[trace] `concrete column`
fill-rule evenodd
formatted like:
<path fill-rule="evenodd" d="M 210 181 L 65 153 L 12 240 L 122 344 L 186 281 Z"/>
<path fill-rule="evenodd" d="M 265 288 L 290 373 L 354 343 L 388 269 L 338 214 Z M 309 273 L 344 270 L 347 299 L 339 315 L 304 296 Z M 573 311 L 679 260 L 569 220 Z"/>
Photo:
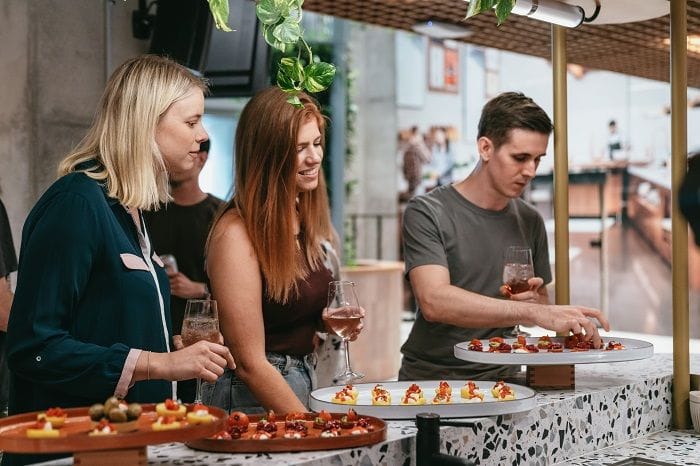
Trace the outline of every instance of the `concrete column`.
<path fill-rule="evenodd" d="M 15 243 L 19 247 L 21 227 L 29 211 L 40 195 L 56 178 L 57 163 L 80 141 L 90 124 L 105 82 L 105 64 L 107 57 L 104 42 L 106 24 L 112 29 L 111 63 L 116 66 L 128 58 L 146 51 L 149 43 L 131 38 L 131 12 L 139 6 L 137 0 L 110 2 L 106 0 L 3 0 L 0 10 L 0 42 L 4 45 L 0 57 L 0 100 L 4 103 L 0 108 L 0 184 L 3 200 L 9 212 Z M 109 22 L 105 23 L 105 6 L 110 9 Z"/>
<path fill-rule="evenodd" d="M 352 62 L 357 74 L 356 92 L 355 99 L 358 108 L 356 153 L 352 166 L 346 169 L 346 179 L 357 179 L 358 183 L 347 205 L 346 216 L 352 213 L 396 214 L 398 210 L 396 153 L 397 149 L 397 116 L 395 80 L 395 43 L 392 29 L 355 25 L 351 34 L 353 58 Z M 357 258 L 375 257 L 377 246 L 376 228 L 373 220 L 358 220 Z M 396 218 L 384 219 L 381 242 L 383 259 L 396 259 L 398 255 L 398 222 Z"/>

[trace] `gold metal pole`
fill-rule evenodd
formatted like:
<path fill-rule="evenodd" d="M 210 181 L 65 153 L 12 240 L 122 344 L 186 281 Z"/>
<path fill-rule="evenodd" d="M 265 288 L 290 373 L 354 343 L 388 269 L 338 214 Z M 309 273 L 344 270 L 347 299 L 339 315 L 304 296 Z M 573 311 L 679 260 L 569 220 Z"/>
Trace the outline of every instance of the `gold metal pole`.
<path fill-rule="evenodd" d="M 555 304 L 569 304 L 570 300 L 569 265 L 569 238 L 568 159 L 567 80 L 566 31 L 564 27 L 552 25 L 552 54 L 554 125 L 554 174 L 553 178 L 554 190 L 555 250 Z"/>
<path fill-rule="evenodd" d="M 671 0 L 670 28 L 671 100 L 671 134 L 672 156 L 671 164 L 672 186 L 672 279 L 673 301 L 673 354 L 674 364 L 672 414 L 672 423 L 677 430 L 690 428 L 689 407 L 690 368 L 689 363 L 689 315 L 688 282 L 688 231 L 687 222 L 681 217 L 678 207 L 678 190 L 687 170 L 687 7 L 686 0 Z"/>

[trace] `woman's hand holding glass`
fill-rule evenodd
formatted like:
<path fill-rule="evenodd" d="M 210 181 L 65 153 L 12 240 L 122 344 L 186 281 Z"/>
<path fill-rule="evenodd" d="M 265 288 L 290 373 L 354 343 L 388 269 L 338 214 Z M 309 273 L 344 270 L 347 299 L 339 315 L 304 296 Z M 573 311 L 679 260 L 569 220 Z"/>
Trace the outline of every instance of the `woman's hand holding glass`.
<path fill-rule="evenodd" d="M 199 341 L 180 350 L 164 353 L 151 353 L 148 357 L 150 379 L 159 379 L 177 381 L 199 378 L 212 383 L 223 373 L 226 366 L 234 370 L 236 366 L 233 357 L 226 346 L 208 341 Z"/>
<path fill-rule="evenodd" d="M 201 352 L 199 356 L 204 356 L 203 363 L 200 374 L 196 376 L 197 382 L 194 404 L 201 403 L 201 384 L 203 376 L 208 374 L 213 368 L 217 377 L 223 373 L 223 366 L 218 365 L 214 367 L 210 367 L 210 362 L 206 359 L 209 348 L 202 347 L 202 343 L 217 344 L 221 341 L 221 334 L 219 330 L 218 313 L 216 301 L 207 299 L 199 300 L 191 299 L 187 301 L 181 334 L 182 342 L 185 347 L 193 347 L 199 343 Z"/>

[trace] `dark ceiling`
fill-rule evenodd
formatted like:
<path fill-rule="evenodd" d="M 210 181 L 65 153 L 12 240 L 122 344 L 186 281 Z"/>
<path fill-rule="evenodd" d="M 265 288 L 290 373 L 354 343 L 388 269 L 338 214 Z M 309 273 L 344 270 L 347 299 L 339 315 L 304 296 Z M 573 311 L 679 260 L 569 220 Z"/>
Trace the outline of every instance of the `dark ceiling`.
<path fill-rule="evenodd" d="M 660 18 L 635 23 L 612 25 L 595 25 L 585 24 L 575 29 L 567 30 L 567 46 L 568 62 L 592 69 L 607 70 L 662 81 L 669 81 L 669 46 L 663 41 L 669 38 L 669 15 Z M 413 23 L 432 19 L 461 25 L 468 5 L 464 0 L 304 0 L 303 9 L 343 18 L 397 29 L 410 30 Z M 463 42 L 542 57 L 549 59 L 551 52 L 551 28 L 549 24 L 513 14 L 501 27 L 496 27 L 495 14 L 487 13 L 468 19 L 465 24 L 474 32 Z M 688 35 L 700 35 L 700 0 L 688 0 Z M 700 89 L 700 53 L 688 51 L 688 85 Z"/>

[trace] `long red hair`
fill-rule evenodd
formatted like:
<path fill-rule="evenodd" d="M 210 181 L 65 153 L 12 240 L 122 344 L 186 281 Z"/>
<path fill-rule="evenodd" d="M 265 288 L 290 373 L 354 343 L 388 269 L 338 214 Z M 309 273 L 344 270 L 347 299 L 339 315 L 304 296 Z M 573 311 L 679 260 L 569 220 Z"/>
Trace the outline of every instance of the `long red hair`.
<path fill-rule="evenodd" d="M 297 288 L 296 282 L 323 265 L 324 253 L 320 242 L 334 239 L 324 175 L 321 170 L 317 188 L 311 191 L 296 193 L 297 137 L 301 126 L 312 118 L 317 121 L 322 138 L 321 146 L 325 149 L 325 121 L 315 101 L 305 93 L 299 95 L 303 108 L 297 108 L 287 102 L 287 95 L 277 87 L 270 87 L 256 94 L 243 109 L 237 128 L 235 142 L 235 181 L 234 194 L 224 210 L 235 209 L 245 225 L 266 282 L 268 296 L 275 301 L 286 303 Z M 300 239 L 303 243 L 304 258 L 300 256 L 294 231 L 295 208 L 300 222 Z"/>

